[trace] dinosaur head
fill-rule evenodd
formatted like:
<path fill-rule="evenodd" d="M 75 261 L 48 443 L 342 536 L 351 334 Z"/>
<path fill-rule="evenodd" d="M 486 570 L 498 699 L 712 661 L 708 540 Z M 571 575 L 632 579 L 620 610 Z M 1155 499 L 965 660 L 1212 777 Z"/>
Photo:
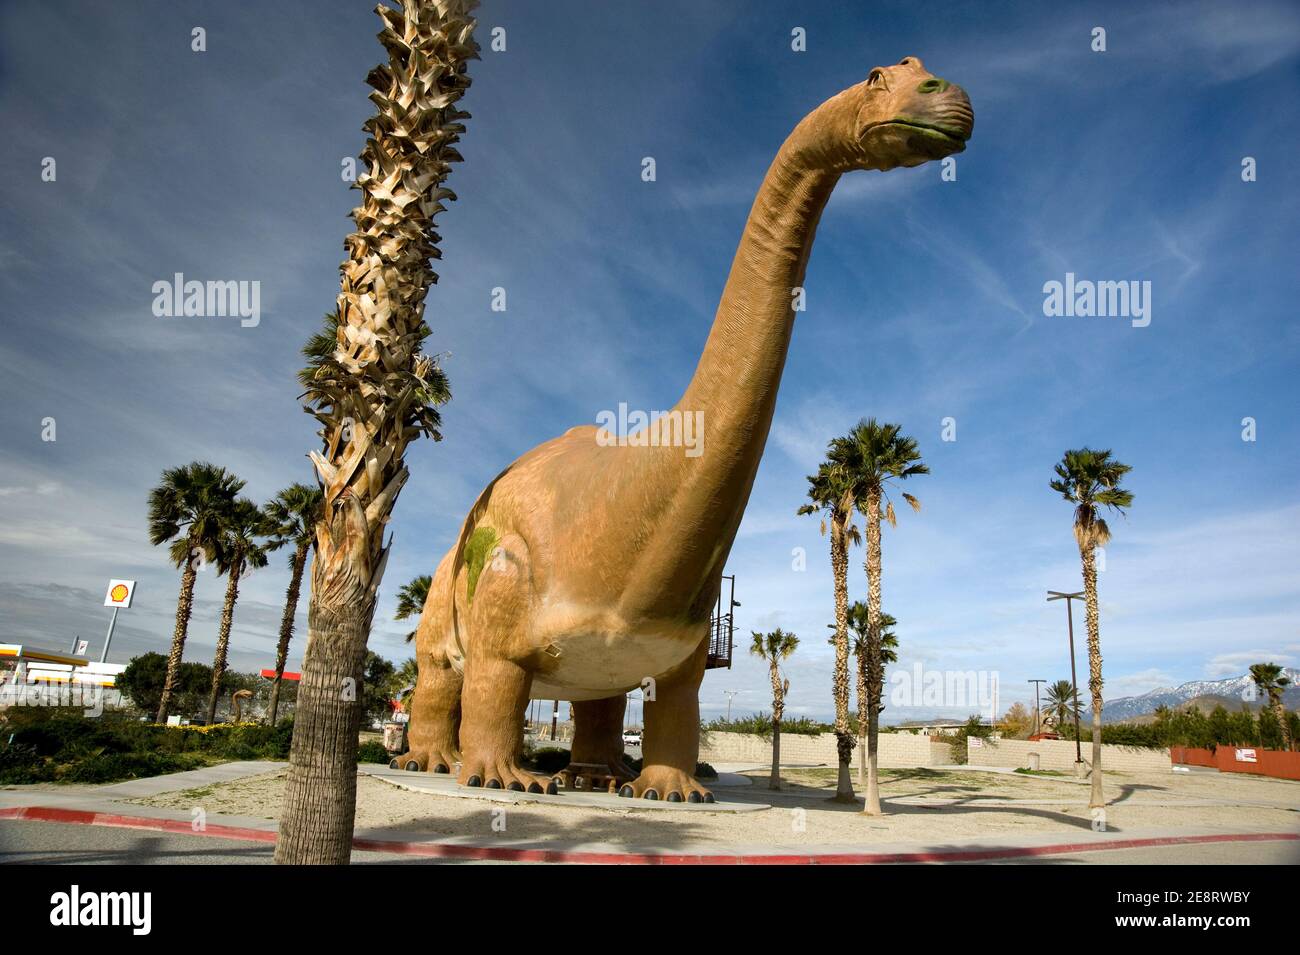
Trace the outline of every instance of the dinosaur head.
<path fill-rule="evenodd" d="M 832 97 L 806 117 L 797 128 L 795 138 L 805 160 L 824 168 L 888 170 L 900 166 L 915 166 L 962 151 L 972 132 L 974 118 L 969 98 L 963 89 L 929 73 L 917 57 L 904 57 L 897 65 L 872 68 L 866 80 Z"/>

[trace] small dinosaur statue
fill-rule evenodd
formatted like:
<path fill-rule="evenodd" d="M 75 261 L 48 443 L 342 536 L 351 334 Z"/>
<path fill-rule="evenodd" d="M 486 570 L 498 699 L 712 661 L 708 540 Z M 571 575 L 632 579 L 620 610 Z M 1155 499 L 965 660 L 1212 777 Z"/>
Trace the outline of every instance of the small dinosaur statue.
<path fill-rule="evenodd" d="M 237 724 L 241 722 L 242 710 L 242 704 L 244 700 L 251 699 L 254 695 L 253 691 L 246 689 L 242 689 L 233 692 L 231 696 L 233 712 L 232 722 Z"/>
<path fill-rule="evenodd" d="M 623 781 L 619 795 L 674 801 L 713 801 L 712 794 L 693 777 L 698 757 L 698 690 L 706 664 L 710 612 L 719 591 L 721 574 L 749 496 L 768 433 L 795 316 L 791 297 L 802 284 L 819 217 L 842 173 L 916 166 L 963 150 L 973 128 L 973 113 L 966 92 L 928 72 L 919 59 L 910 56 L 827 100 L 798 124 L 778 152 L 755 199 L 698 368 L 674 411 L 648 424 L 642 441 L 611 441 L 593 426 L 577 427 L 525 454 L 499 474 L 477 498 L 454 545 L 437 567 L 416 633 L 418 673 L 407 752 L 393 760 L 393 767 L 449 773 L 459 760 L 459 784 L 553 793 L 554 783 L 521 767 L 522 715 L 530 698 L 573 701 L 573 764 L 604 764 Z M 642 685 L 647 691 L 643 768 L 636 776 L 624 765 L 621 735 L 626 693 Z M 702 423 L 703 453 L 684 454 L 679 430 L 687 416 Z"/>

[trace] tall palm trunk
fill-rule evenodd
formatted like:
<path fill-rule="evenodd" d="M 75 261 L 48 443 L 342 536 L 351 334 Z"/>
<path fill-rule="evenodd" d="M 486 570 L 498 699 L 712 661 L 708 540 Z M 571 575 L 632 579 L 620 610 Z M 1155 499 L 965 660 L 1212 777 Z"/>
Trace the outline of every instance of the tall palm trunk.
<path fill-rule="evenodd" d="M 833 675 L 833 691 L 835 706 L 835 733 L 837 746 L 838 768 L 836 801 L 851 802 L 854 798 L 850 770 L 853 740 L 848 721 L 849 693 L 848 658 L 848 602 L 847 585 L 848 559 L 847 514 L 833 516 L 831 523 L 831 555 L 834 580 L 835 622 L 835 661 Z"/>
<path fill-rule="evenodd" d="M 868 624 L 867 657 L 868 688 L 867 703 L 868 717 L 867 740 L 867 784 L 864 812 L 871 815 L 881 815 L 878 775 L 878 739 L 879 691 L 875 685 L 881 657 L 882 623 L 880 491 L 872 488 L 867 494 L 866 533 L 866 571 L 868 579 Z"/>
<path fill-rule="evenodd" d="M 1101 740 L 1103 699 L 1102 659 L 1099 638 L 1099 613 L 1095 556 L 1095 548 L 1090 544 L 1080 547 L 1083 569 L 1085 594 L 1089 667 L 1089 685 L 1092 703 L 1092 754 L 1090 808 L 1104 807 L 1101 768 L 1102 746 Z"/>
<path fill-rule="evenodd" d="M 194 558 L 188 557 L 182 571 L 181 582 L 172 644 L 168 659 L 166 677 L 155 721 L 160 724 L 166 724 L 172 699 L 178 680 L 188 628 L 193 606 L 193 594 L 197 573 Z M 193 553 L 192 546 L 188 552 Z"/>
<path fill-rule="evenodd" d="M 866 750 L 868 714 L 867 709 L 868 680 L 867 675 L 867 660 L 864 653 L 860 652 L 856 655 L 856 690 L 858 703 L 857 714 L 858 750 L 858 763 L 857 772 L 859 785 L 865 786 L 867 781 L 866 776 Z"/>
<path fill-rule="evenodd" d="M 774 659 L 769 662 L 769 669 L 773 695 L 773 706 L 772 727 L 773 731 L 772 764 L 769 786 L 770 790 L 779 790 L 781 786 L 780 771 L 780 736 L 784 702 L 784 690 L 781 682 L 778 662 Z"/>
<path fill-rule="evenodd" d="M 472 38 L 474 0 L 403 0 L 402 9 L 377 8 L 386 28 L 378 35 L 390 58 L 367 76 L 378 111 L 364 126 L 371 136 L 360 156 L 368 171 L 357 177 L 364 201 L 353 213 L 357 229 L 344 241 L 349 255 L 342 268 L 336 352 L 319 370 L 312 389 L 326 447 L 311 455 L 324 489 L 322 518 L 317 525 L 308 636 L 275 858 L 279 864 L 345 864 L 350 860 L 355 804 L 357 734 L 362 717 L 362 668 L 379 585 L 389 551 L 383 534 L 408 473 L 403 459 L 407 443 L 422 434 L 436 434 L 437 416 L 428 404 L 433 363 L 419 348 L 429 331 L 424 319 L 424 295 L 437 278 L 428 261 L 439 254 L 433 218 L 453 194 L 441 185 L 459 156 L 454 147 L 468 115 L 454 106 L 470 83 L 464 67 L 479 51 Z"/>
<path fill-rule="evenodd" d="M 213 678 L 207 713 L 207 723 L 211 726 L 215 721 L 215 715 L 227 662 L 228 646 L 233 617 L 233 613 L 239 590 L 239 577 L 242 570 L 242 560 L 236 560 L 228 571 L 228 583 L 220 623 L 213 666 Z"/>
<path fill-rule="evenodd" d="M 269 704 L 268 721 L 273 727 L 277 720 L 279 696 L 286 664 L 289 645 L 291 640 L 304 570 L 310 542 L 305 540 L 299 544 L 295 551 L 291 567 L 291 579 L 286 592 L 286 602 L 281 624 L 275 668 L 275 676 L 272 685 Z"/>

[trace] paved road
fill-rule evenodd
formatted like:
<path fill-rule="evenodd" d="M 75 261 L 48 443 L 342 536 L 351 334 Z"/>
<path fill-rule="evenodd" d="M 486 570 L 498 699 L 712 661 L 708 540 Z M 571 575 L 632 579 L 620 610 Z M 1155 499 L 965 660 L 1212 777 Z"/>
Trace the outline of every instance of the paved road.
<path fill-rule="evenodd" d="M 0 820 L 0 864 L 98 865 L 103 864 L 271 864 L 273 849 L 270 843 L 76 824 Z M 1207 865 L 1300 864 L 1300 842 L 1254 842 L 1201 844 L 1061 854 L 1056 856 L 1006 860 L 1007 864 L 1071 864 L 1075 865 L 1190 864 Z M 356 850 L 353 855 L 353 864 L 468 864 L 460 861 Z"/>
<path fill-rule="evenodd" d="M 78 824 L 0 820 L 0 865 L 19 864 L 89 865 L 150 864 L 184 865 L 271 864 L 273 860 L 273 845 L 269 843 Z M 431 864 L 465 864 L 458 860 L 418 858 L 385 853 L 354 851 L 353 864 Z"/>

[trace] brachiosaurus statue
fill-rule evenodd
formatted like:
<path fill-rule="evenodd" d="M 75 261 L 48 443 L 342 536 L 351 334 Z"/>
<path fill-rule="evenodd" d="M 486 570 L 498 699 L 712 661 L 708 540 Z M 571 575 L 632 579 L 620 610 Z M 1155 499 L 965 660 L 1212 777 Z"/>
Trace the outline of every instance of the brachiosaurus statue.
<path fill-rule="evenodd" d="M 554 783 L 521 768 L 523 714 L 530 698 L 573 701 L 573 763 L 604 764 L 625 782 L 620 796 L 710 803 L 714 797 L 693 777 L 698 757 L 698 690 L 706 664 L 710 613 L 766 442 L 795 317 L 794 290 L 802 285 L 819 217 L 842 173 L 915 166 L 962 151 L 973 127 L 973 112 L 964 90 L 928 73 L 919 59 L 910 56 L 834 96 L 802 119 L 780 149 L 754 201 L 708 340 L 692 380 L 673 411 L 648 425 L 648 440 L 612 441 L 593 426 L 580 426 L 530 451 L 499 474 L 477 498 L 454 545 L 437 566 L 417 631 L 418 681 L 412 705 L 408 752 L 393 760 L 394 767 L 447 773 L 460 761 L 459 784 L 553 793 Z M 626 693 L 652 679 L 645 707 L 644 765 L 635 779 L 624 763 L 621 735 Z M 702 453 L 686 454 L 680 445 L 682 420 L 702 422 Z"/>

